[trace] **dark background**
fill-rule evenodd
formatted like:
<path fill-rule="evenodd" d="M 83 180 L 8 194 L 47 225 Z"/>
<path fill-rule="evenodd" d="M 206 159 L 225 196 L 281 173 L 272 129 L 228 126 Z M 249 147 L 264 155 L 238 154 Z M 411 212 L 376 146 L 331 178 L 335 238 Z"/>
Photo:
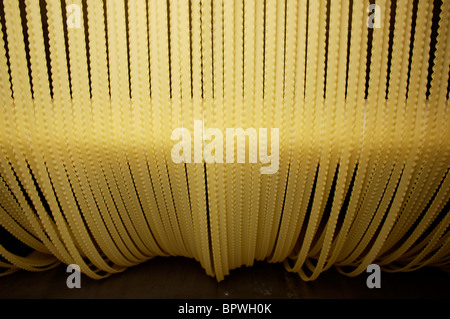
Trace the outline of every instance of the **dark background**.
<path fill-rule="evenodd" d="M 81 278 L 81 288 L 68 289 L 65 282 L 70 274 L 66 272 L 66 265 L 45 272 L 37 273 L 22 271 L 0 278 L 0 298 L 113 298 L 159 298 L 208 299 L 213 298 L 228 299 L 254 299 L 304 299 L 350 298 L 354 299 L 377 298 L 401 299 L 410 298 L 440 298 L 450 299 L 450 276 L 441 270 L 434 268 L 424 268 L 410 273 L 391 273 L 381 272 L 381 288 L 368 289 L 366 279 L 370 274 L 365 272 L 355 277 L 348 277 L 339 273 L 333 268 L 323 273 L 314 282 L 303 282 L 297 274 L 286 272 L 282 263 L 272 264 L 265 262 L 256 262 L 254 266 L 235 269 L 219 284 L 214 278 L 207 276 L 198 262 L 192 259 L 177 257 L 157 257 L 142 264 L 130 268 L 123 272 L 102 280 L 93 280 L 83 274 Z"/>

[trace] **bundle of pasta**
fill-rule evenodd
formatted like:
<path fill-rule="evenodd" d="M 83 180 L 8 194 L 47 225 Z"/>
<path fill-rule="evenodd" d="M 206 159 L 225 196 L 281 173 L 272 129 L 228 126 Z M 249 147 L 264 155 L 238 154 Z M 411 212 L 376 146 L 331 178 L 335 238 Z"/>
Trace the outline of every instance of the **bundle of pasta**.
<path fill-rule="evenodd" d="M 427 265 L 449 269 L 450 255 L 450 159 L 448 93 L 450 54 L 450 1 L 370 1 L 244 0 L 105 0 L 65 0 L 66 8 L 57 0 L 4 0 L 1 14 L 0 59 L 0 271 L 2 275 L 21 269 L 40 272 L 62 263 L 79 265 L 82 272 L 93 278 L 102 278 L 157 256 L 184 256 L 197 259 L 208 274 L 222 280 L 232 269 L 261 260 L 284 263 L 289 271 L 298 272 L 303 280 L 313 280 L 332 265 L 350 276 L 361 274 L 370 263 L 377 263 L 387 271 L 410 271 Z"/>

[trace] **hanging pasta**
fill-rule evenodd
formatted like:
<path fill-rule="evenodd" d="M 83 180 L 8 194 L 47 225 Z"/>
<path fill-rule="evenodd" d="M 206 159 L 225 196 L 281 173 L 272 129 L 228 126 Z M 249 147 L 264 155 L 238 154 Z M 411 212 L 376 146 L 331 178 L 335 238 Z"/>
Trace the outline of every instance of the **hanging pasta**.
<path fill-rule="evenodd" d="M 210 276 L 223 280 L 230 270 L 262 260 L 284 263 L 287 270 L 298 273 L 303 280 L 313 280 L 332 266 L 353 277 L 375 262 L 388 271 L 411 271 L 428 265 L 450 270 L 450 133 L 448 109 L 450 57 L 450 2 L 437 0 L 397 1 L 261 0 L 182 0 L 178 1 L 136 0 L 67 0 L 63 8 L 60 1 L 4 0 L 0 16 L 0 277 L 18 270 L 43 271 L 61 264 L 77 264 L 88 277 L 100 279 L 157 256 L 183 256 L 196 259 Z"/>

